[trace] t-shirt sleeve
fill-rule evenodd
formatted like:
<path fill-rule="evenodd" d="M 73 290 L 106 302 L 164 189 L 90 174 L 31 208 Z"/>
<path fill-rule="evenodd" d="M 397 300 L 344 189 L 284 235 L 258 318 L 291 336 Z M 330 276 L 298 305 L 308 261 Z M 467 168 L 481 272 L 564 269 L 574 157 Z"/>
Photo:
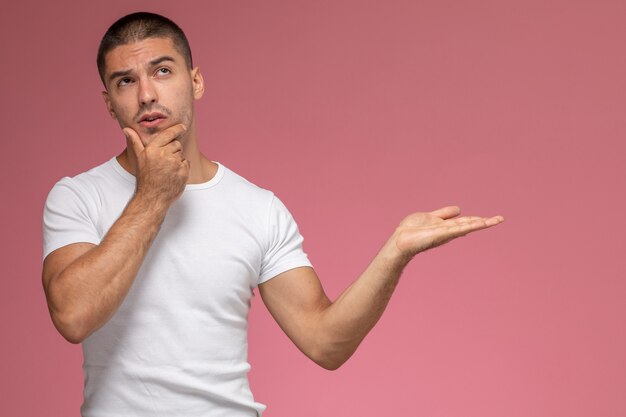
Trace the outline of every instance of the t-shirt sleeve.
<path fill-rule="evenodd" d="M 277 197 L 273 196 L 270 207 L 268 223 L 267 249 L 263 257 L 259 280 L 259 284 L 264 282 L 272 278 L 281 273 L 294 268 L 304 266 L 312 266 L 307 256 L 302 247 L 303 239 L 299 231 L 296 223 L 289 211 Z"/>
<path fill-rule="evenodd" d="M 93 210 L 84 195 L 71 178 L 63 178 L 53 187 L 48 196 L 44 207 L 43 220 L 43 259 L 54 250 L 73 243 L 84 242 L 96 244 L 100 244 L 100 237 L 92 217 Z"/>

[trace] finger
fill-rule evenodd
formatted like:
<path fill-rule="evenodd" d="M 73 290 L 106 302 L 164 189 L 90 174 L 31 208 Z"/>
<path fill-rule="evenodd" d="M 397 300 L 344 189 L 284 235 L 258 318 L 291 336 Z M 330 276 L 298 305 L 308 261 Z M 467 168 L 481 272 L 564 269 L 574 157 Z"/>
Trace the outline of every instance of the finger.
<path fill-rule="evenodd" d="M 504 221 L 504 217 L 502 216 L 495 216 L 486 220 L 486 222 L 490 227 L 498 224 L 503 222 Z"/>
<path fill-rule="evenodd" d="M 496 216 L 491 218 L 480 218 L 476 219 L 463 223 L 453 225 L 448 227 L 444 234 L 452 237 L 457 237 L 464 236 L 472 232 L 488 228 L 496 225 L 502 222 L 503 218 L 500 216 Z"/>
<path fill-rule="evenodd" d="M 461 212 L 460 208 L 457 206 L 448 206 L 430 212 L 430 214 L 439 217 L 443 219 L 449 219 L 458 216 Z"/>
<path fill-rule="evenodd" d="M 461 217 L 458 217 L 446 220 L 445 223 L 447 225 L 460 225 L 469 223 L 480 220 L 486 220 L 486 218 L 485 217 L 475 216 L 465 216 Z"/>
<path fill-rule="evenodd" d="M 166 145 L 165 146 L 165 150 L 170 152 L 173 153 L 181 152 L 183 149 L 182 145 L 180 141 L 176 139 L 174 139 Z"/>
<path fill-rule="evenodd" d="M 131 151 L 136 155 L 140 153 L 145 149 L 143 144 L 139 136 L 133 129 L 129 128 L 125 128 L 122 130 L 126 138 L 127 144 L 127 149 Z"/>
<path fill-rule="evenodd" d="M 183 135 L 187 128 L 182 124 L 176 124 L 164 130 L 156 136 L 152 143 L 150 144 L 154 144 L 154 146 L 164 146 Z"/>
<path fill-rule="evenodd" d="M 503 222 L 504 218 L 501 216 L 486 217 L 476 216 L 464 216 L 456 218 L 447 220 L 446 221 L 447 224 L 464 224 L 482 220 L 489 223 L 490 225 L 494 225 Z"/>

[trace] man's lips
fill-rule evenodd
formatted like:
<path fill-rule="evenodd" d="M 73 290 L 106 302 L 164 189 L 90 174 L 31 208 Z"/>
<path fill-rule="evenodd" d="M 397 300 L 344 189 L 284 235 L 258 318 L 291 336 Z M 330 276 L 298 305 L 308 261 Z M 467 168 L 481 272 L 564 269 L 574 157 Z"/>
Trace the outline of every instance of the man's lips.
<path fill-rule="evenodd" d="M 139 124 L 145 127 L 154 127 L 161 123 L 162 121 L 166 119 L 166 116 L 161 113 L 155 112 L 147 114 L 146 114 L 141 117 L 139 121 Z"/>

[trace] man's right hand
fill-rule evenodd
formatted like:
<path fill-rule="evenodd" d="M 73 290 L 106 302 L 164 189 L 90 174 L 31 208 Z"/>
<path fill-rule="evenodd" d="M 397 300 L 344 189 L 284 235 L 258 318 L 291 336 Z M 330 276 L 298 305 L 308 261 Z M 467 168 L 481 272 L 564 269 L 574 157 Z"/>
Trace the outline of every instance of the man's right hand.
<path fill-rule="evenodd" d="M 182 194 L 190 173 L 190 162 L 184 157 L 182 143 L 177 139 L 186 132 L 184 124 L 177 124 L 162 131 L 147 143 L 132 128 L 123 128 L 127 141 L 127 150 L 130 162 L 134 165 L 137 182 L 136 189 L 136 195 L 149 201 L 161 201 L 168 207 Z"/>

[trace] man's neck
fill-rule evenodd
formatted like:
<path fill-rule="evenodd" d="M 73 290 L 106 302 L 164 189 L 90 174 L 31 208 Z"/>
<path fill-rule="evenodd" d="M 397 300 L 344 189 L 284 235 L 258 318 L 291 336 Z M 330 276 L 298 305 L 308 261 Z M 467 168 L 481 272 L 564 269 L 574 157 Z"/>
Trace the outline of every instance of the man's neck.
<path fill-rule="evenodd" d="M 217 174 L 218 165 L 207 158 L 196 148 L 195 151 L 189 152 L 185 152 L 185 158 L 189 160 L 191 169 L 187 184 L 198 184 L 208 182 Z M 120 165 L 128 172 L 134 176 L 136 176 L 135 167 L 135 163 L 130 161 L 127 148 L 116 157 Z"/>

